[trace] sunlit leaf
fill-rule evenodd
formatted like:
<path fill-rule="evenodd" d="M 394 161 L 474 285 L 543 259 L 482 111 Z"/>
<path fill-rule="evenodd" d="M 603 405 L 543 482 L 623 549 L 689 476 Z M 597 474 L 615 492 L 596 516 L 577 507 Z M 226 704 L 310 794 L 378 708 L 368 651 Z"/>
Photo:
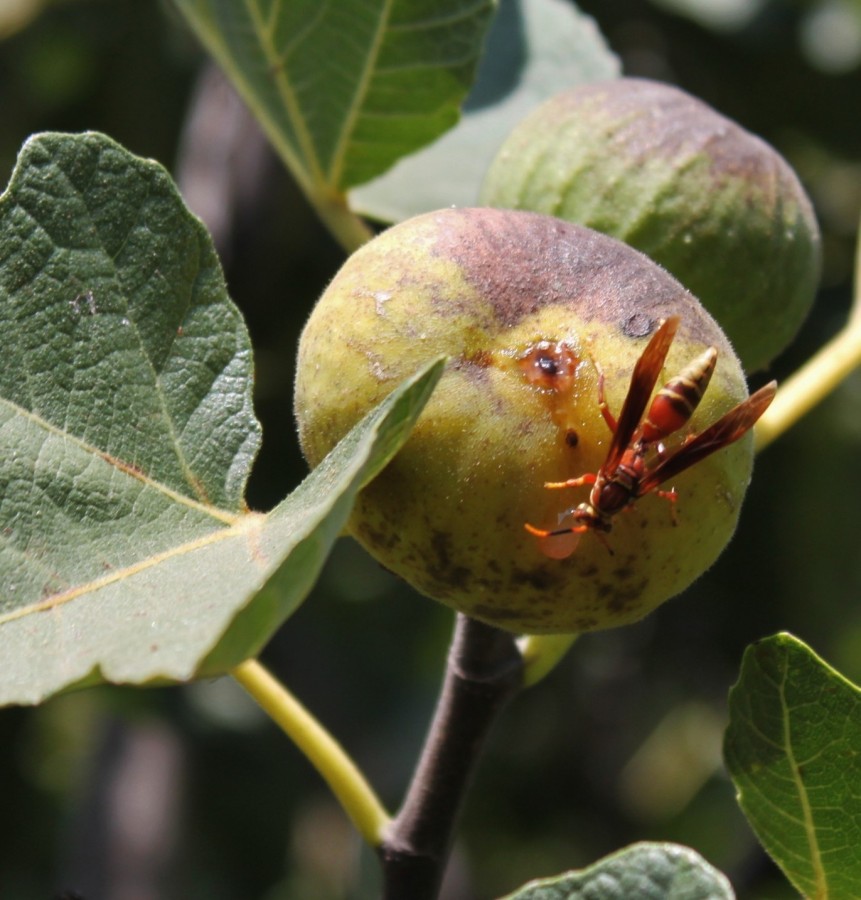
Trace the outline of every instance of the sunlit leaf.
<path fill-rule="evenodd" d="M 503 0 L 489 33 L 485 52 L 474 86 L 464 106 L 464 116 L 457 126 L 430 147 L 401 161 L 385 175 L 351 192 L 351 204 L 358 210 L 386 222 L 399 221 L 413 215 L 449 206 L 475 206 L 484 176 L 499 147 L 517 123 L 549 97 L 576 84 L 616 77 L 621 73 L 618 59 L 609 49 L 592 19 L 579 12 L 573 3 L 562 0 Z"/>
<path fill-rule="evenodd" d="M 494 0 L 289 0 L 256 0 L 241 3 L 218 0 L 176 0 L 178 5 L 208 50 L 228 74 L 299 181 L 311 193 L 342 192 L 385 171 L 396 160 L 435 139 L 457 121 L 461 104 L 471 84 L 484 36 L 494 8 Z"/>
<path fill-rule="evenodd" d="M 0 365 L 0 659 L 0 703 L 32 703 L 68 686 L 105 680 L 131 683 L 188 678 L 200 672 L 222 671 L 257 650 L 306 594 L 349 513 L 356 492 L 389 460 L 409 431 L 439 373 L 439 365 L 421 373 L 361 423 L 293 495 L 267 516 L 246 511 L 241 497 L 260 434 L 251 406 L 252 356 L 244 324 L 227 295 L 218 261 L 204 227 L 187 211 L 167 173 L 156 163 L 138 159 L 104 136 L 47 134 L 31 139 L 23 148 L 9 187 L 0 200 L 0 326 L 4 351 Z"/>
<path fill-rule="evenodd" d="M 740 678 L 730 693 L 730 722 L 725 741 L 725 756 L 742 808 L 761 842 L 799 891 L 813 899 L 861 897 L 861 692 L 791 635 L 779 634 L 749 647 L 744 656 Z"/>
<path fill-rule="evenodd" d="M 608 900 L 732 900 L 734 894 L 726 877 L 689 848 L 673 844 L 644 842 L 633 845 L 602 859 L 585 869 L 531 882 L 502 900 Z"/>

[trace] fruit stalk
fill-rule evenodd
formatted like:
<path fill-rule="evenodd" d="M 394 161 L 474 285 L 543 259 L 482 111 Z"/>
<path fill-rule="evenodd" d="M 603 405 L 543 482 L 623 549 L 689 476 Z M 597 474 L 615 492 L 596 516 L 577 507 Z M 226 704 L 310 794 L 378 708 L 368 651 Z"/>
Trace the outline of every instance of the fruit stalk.
<path fill-rule="evenodd" d="M 787 430 L 837 388 L 840 383 L 861 365 L 861 322 L 853 320 L 788 379 L 784 382 L 773 403 L 757 424 L 755 431 L 756 450 L 761 451 Z"/>
<path fill-rule="evenodd" d="M 231 673 L 234 678 L 289 737 L 325 780 L 365 841 L 373 847 L 379 843 L 389 816 L 370 786 L 350 758 L 337 742 L 295 697 L 282 685 L 256 660 L 250 659 L 237 666 Z"/>
<path fill-rule="evenodd" d="M 486 737 L 504 705 L 522 687 L 522 659 L 512 635 L 458 613 L 442 691 L 424 749 L 402 808 L 389 827 L 379 851 L 384 873 L 383 900 L 432 900 L 437 896 L 449 851 L 454 827 Z"/>

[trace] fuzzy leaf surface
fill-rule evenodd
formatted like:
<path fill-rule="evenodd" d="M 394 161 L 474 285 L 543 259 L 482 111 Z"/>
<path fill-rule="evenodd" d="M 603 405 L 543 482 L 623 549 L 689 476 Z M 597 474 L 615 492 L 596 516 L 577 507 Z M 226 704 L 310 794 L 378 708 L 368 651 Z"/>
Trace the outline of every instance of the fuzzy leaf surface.
<path fill-rule="evenodd" d="M 501 900 L 610 900 L 733 900 L 734 894 L 726 877 L 690 848 L 674 844 L 642 842 L 632 845 L 602 859 L 587 868 L 532 882 Z"/>
<path fill-rule="evenodd" d="M 460 107 L 473 79 L 484 36 L 494 8 L 494 0 L 292 0 L 250 0 L 241 4 L 230 0 L 177 0 L 177 4 L 203 43 L 231 79 L 294 174 L 310 193 L 340 193 L 381 173 L 400 158 L 433 140 L 457 122 Z"/>
<path fill-rule="evenodd" d="M 752 645 L 745 651 L 739 680 L 730 693 L 730 721 L 725 740 L 725 759 L 743 810 L 762 844 L 802 895 L 820 900 L 861 896 L 861 691 L 794 637 L 784 632 Z"/>
<path fill-rule="evenodd" d="M 0 322 L 4 351 L 0 364 L 0 659 L 0 703 L 34 703 L 68 687 L 105 681 L 131 683 L 178 680 L 223 671 L 256 652 L 307 593 L 351 509 L 355 493 L 387 462 L 407 435 L 439 373 L 439 365 L 418 374 L 354 430 L 288 499 L 267 516 L 246 511 L 243 490 L 260 438 L 251 403 L 252 355 L 243 321 L 229 298 L 208 233 L 187 210 L 163 167 L 134 156 L 101 134 L 46 134 L 33 137 L 22 150 L 7 191 L 0 198 Z"/>

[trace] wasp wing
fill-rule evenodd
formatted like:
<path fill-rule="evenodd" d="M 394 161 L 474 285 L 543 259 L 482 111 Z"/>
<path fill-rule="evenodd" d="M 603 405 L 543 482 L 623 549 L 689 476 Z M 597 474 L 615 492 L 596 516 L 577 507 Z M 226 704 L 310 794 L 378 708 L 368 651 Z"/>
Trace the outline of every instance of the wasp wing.
<path fill-rule="evenodd" d="M 663 366 L 680 321 L 679 316 L 672 316 L 661 322 L 636 364 L 631 378 L 631 382 L 623 404 L 605 462 L 602 467 L 606 471 L 615 471 L 624 452 L 632 442 Z"/>
<path fill-rule="evenodd" d="M 637 493 L 638 498 L 645 495 L 666 481 L 715 452 L 741 438 L 756 422 L 773 400 L 777 384 L 773 381 L 763 387 L 703 431 L 690 438 L 674 453 L 656 465 L 641 479 Z"/>

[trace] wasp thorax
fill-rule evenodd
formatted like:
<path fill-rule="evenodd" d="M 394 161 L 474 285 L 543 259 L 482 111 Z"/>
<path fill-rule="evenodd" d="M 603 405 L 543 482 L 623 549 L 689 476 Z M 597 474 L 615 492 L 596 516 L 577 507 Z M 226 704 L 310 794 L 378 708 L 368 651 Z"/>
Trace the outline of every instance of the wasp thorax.
<path fill-rule="evenodd" d="M 605 465 L 638 362 L 661 325 L 672 319 L 677 326 L 644 404 L 663 437 L 652 446 L 641 430 L 627 442 L 636 479 L 747 398 L 742 371 L 724 335 L 694 297 L 662 269 L 626 245 L 588 229 L 536 214 L 486 209 L 449 209 L 421 216 L 389 229 L 353 255 L 333 280 L 310 317 L 300 343 L 296 389 L 296 410 L 302 448 L 314 466 L 355 423 L 423 362 L 444 353 L 450 358 L 444 376 L 402 452 L 361 494 L 350 521 L 350 533 L 382 563 L 425 594 L 477 618 L 516 632 L 575 632 L 611 627 L 634 621 L 687 586 L 713 562 L 733 532 L 751 469 L 752 448 L 744 437 L 682 471 L 660 490 L 678 494 L 674 505 L 653 491 L 609 516 L 595 506 L 593 477 Z M 688 395 L 689 366 L 713 346 L 717 355 L 710 382 L 681 428 L 671 428 L 660 404 L 649 412 L 652 398 L 676 376 L 687 373 L 670 400 Z"/>

